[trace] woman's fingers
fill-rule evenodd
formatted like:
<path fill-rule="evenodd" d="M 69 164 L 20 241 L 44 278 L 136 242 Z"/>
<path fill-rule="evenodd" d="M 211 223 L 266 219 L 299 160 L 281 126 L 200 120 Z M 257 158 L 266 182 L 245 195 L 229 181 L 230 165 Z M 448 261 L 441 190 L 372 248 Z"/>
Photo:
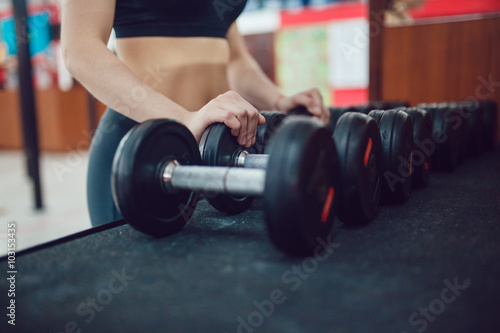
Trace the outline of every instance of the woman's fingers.
<path fill-rule="evenodd" d="M 283 98 L 281 101 L 280 105 L 285 108 L 283 111 L 287 112 L 295 107 L 302 105 L 315 117 L 321 120 L 325 125 L 329 125 L 330 114 L 328 109 L 324 105 L 323 100 L 321 94 L 317 88 L 314 88 L 307 91 L 296 94 L 292 96 Z"/>
<path fill-rule="evenodd" d="M 231 130 L 232 135 L 236 136 L 239 144 L 249 148 L 255 141 L 257 126 L 265 123 L 265 118 L 260 114 L 256 108 L 234 91 L 228 91 L 214 99 L 202 108 L 200 111 L 206 118 L 205 122 L 207 126 L 216 122 L 221 122 L 227 125 Z"/>

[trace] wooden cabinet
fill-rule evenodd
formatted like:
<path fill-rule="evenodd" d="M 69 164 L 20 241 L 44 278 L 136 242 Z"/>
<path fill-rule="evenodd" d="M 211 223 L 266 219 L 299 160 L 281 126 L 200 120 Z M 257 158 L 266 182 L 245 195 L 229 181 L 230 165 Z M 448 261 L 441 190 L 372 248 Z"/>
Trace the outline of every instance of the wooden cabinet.
<path fill-rule="evenodd" d="M 52 89 L 44 91 L 36 91 L 37 119 L 38 123 L 40 150 L 45 151 L 56 151 L 60 152 L 88 148 L 91 136 L 87 111 L 87 93 L 83 87 L 77 85 L 69 91 L 63 92 L 57 89 Z M 17 92 L 0 91 L 0 149 L 19 149 L 23 148 L 22 129 L 19 105 L 19 97 Z M 105 108 L 102 104 L 98 102 L 98 115 L 102 114 Z"/>
<path fill-rule="evenodd" d="M 416 25 L 386 28 L 383 43 L 382 86 L 382 99 L 387 100 L 408 100 L 412 104 L 463 100 L 468 99 L 475 100 L 494 99 L 500 106 L 500 16 L 449 22 L 420 24 Z M 500 142 L 500 129 L 497 133 L 497 141 Z"/>

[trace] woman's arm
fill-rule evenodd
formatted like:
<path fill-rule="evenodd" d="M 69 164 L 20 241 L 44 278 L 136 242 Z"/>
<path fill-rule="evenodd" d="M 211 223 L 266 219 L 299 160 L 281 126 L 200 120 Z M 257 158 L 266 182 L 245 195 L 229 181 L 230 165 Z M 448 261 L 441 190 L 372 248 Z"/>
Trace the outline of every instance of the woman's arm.
<path fill-rule="evenodd" d="M 139 122 L 154 118 L 172 118 L 183 122 L 193 133 L 198 141 L 207 126 L 215 122 L 222 122 L 231 128 L 233 135 L 237 136 L 240 144 L 248 146 L 254 142 L 257 124 L 265 121 L 254 107 L 235 92 L 229 92 L 219 96 L 206 105 L 198 112 L 189 112 L 162 94 L 152 89 L 146 85 L 127 68 L 107 47 L 107 42 L 113 25 L 116 0 L 65 0 L 63 7 L 61 39 L 65 63 L 68 70 L 92 95 L 111 108 Z"/>
<path fill-rule="evenodd" d="M 65 63 L 68 70 L 92 95 L 109 107 L 139 122 L 152 118 L 169 117 L 183 121 L 186 110 L 163 95 L 155 91 L 141 82 L 106 46 L 110 35 L 114 18 L 115 6 L 115 0 L 65 0 L 63 7 L 61 40 Z"/>
<path fill-rule="evenodd" d="M 278 110 L 286 113 L 289 110 L 297 106 L 302 105 L 308 108 L 309 112 L 322 120 L 325 124 L 329 123 L 330 114 L 324 105 L 319 90 L 315 88 L 309 90 L 292 96 L 283 96 L 279 89 L 264 73 L 253 57 L 247 51 L 244 41 L 237 28 L 236 23 L 233 23 L 228 32 L 227 37 L 230 47 L 230 61 L 228 69 L 228 77 L 230 86 L 237 91 L 260 110 Z"/>
<path fill-rule="evenodd" d="M 244 41 L 237 28 L 236 23 L 233 23 L 227 34 L 227 38 L 229 42 L 230 50 L 230 59 L 228 69 L 228 78 L 230 87 L 238 91 L 246 99 L 261 110 L 276 110 L 276 104 L 282 95 L 278 87 L 267 77 L 253 57 L 247 51 Z"/>

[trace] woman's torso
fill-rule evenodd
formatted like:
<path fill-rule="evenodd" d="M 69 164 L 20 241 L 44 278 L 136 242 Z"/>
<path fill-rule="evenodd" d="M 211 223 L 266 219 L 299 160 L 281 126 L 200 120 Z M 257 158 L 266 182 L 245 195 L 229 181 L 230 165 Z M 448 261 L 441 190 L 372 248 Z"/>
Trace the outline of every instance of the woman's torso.
<path fill-rule="evenodd" d="M 196 111 L 218 95 L 228 90 L 227 68 L 229 60 L 229 42 L 224 36 L 225 32 L 243 9 L 246 1 L 239 0 L 234 8 L 216 7 L 213 0 L 203 0 L 196 6 L 180 0 L 166 2 L 160 1 L 151 1 L 117 0 L 117 7 L 115 15 L 115 28 L 118 37 L 116 44 L 117 55 L 142 82 L 168 97 L 188 110 Z"/>
<path fill-rule="evenodd" d="M 136 37 L 117 39 L 117 55 L 142 82 L 161 93 L 188 110 L 196 111 L 215 97 L 229 89 L 226 72 L 229 59 L 229 49 L 227 40 L 219 38 L 193 37 Z"/>

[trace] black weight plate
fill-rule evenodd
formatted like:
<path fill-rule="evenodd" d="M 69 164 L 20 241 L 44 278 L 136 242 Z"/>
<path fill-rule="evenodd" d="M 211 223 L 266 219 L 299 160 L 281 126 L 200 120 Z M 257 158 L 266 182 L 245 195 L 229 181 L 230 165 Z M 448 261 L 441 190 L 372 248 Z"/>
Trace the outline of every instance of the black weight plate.
<path fill-rule="evenodd" d="M 291 109 L 287 112 L 287 115 L 292 116 L 312 116 L 312 115 L 305 106 L 301 105 L 299 105 Z"/>
<path fill-rule="evenodd" d="M 467 143 L 467 152 L 468 156 L 477 156 L 481 153 L 482 149 L 483 141 L 483 109 L 479 103 L 471 102 L 467 102 L 462 106 L 464 106 L 469 115 L 468 121 L 469 125 L 470 131 L 469 139 Z"/>
<path fill-rule="evenodd" d="M 483 113 L 483 126 L 484 124 L 483 133 L 483 148 L 486 150 L 493 150 L 495 146 L 496 141 L 496 137 L 498 122 L 498 106 L 496 102 L 492 100 L 487 100 L 481 102 Z"/>
<path fill-rule="evenodd" d="M 379 129 L 382 143 L 383 169 L 382 176 L 381 203 L 403 203 L 407 201 L 411 193 L 412 183 L 412 179 L 411 175 L 412 171 L 413 133 L 413 123 L 411 119 L 405 112 L 398 110 L 381 111 L 380 109 L 369 112 L 369 116 L 373 118 L 377 122 Z"/>
<path fill-rule="evenodd" d="M 366 113 L 367 115 L 370 111 L 377 110 L 387 110 L 392 108 L 387 102 L 383 101 L 370 101 L 368 104 L 369 109 L 367 113 Z"/>
<path fill-rule="evenodd" d="M 339 158 L 339 175 L 338 204 L 337 215 L 341 221 L 347 224 L 363 224 L 372 220 L 377 213 L 380 199 L 381 189 L 382 151 L 380 133 L 376 122 L 370 117 L 364 114 L 348 112 L 341 116 L 337 123 L 336 129 L 333 135 Z"/>
<path fill-rule="evenodd" d="M 461 123 L 462 118 L 455 109 L 446 106 L 430 105 L 425 107 L 426 111 L 430 114 L 433 120 L 433 142 L 435 145 L 435 150 L 432 156 L 432 166 L 431 170 L 449 172 L 455 170 L 458 164 L 460 145 L 459 133 L 458 129 Z"/>
<path fill-rule="evenodd" d="M 412 157 L 413 167 L 412 184 L 414 188 L 421 188 L 426 187 L 429 183 L 431 163 L 431 156 L 425 148 L 426 145 L 432 144 L 432 119 L 428 112 L 423 109 L 415 108 L 407 108 L 402 110 L 409 115 L 413 122 L 414 143 L 413 158 Z"/>
<path fill-rule="evenodd" d="M 329 108 L 330 116 L 330 122 L 328 127 L 333 134 L 337 121 L 343 113 L 351 111 L 357 112 L 351 108 L 339 107 L 331 107 Z M 290 110 L 289 109 L 288 115 L 293 116 L 312 116 L 312 114 L 308 111 L 306 107 L 302 106 L 298 106 L 294 108 Z"/>
<path fill-rule="evenodd" d="M 221 166 L 230 167 L 234 166 L 234 161 L 237 153 L 245 149 L 250 153 L 255 153 L 253 147 L 245 148 L 239 145 L 236 137 L 232 135 L 229 127 L 221 123 L 215 123 L 208 127 L 204 133 L 200 142 L 200 151 L 203 165 L 212 166 Z M 211 192 L 205 192 L 204 196 L 213 207 L 222 212 L 229 214 L 236 214 L 247 211 L 255 198 L 248 196 L 242 196 Z"/>
<path fill-rule="evenodd" d="M 367 105 L 362 105 L 352 106 L 348 109 L 353 112 L 357 112 L 368 115 L 372 110 L 377 109 L 376 107 L 370 104 L 365 104 Z"/>
<path fill-rule="evenodd" d="M 458 152 L 458 162 L 461 163 L 466 159 L 467 155 L 467 147 L 470 135 L 469 116 L 467 109 L 463 103 L 452 103 L 451 105 L 457 112 L 461 119 L 461 123 L 458 129 L 458 141 L 459 145 Z"/>
<path fill-rule="evenodd" d="M 407 101 L 388 101 L 386 102 L 385 103 L 385 110 L 395 109 L 404 108 L 409 108 L 410 106 L 409 102 Z"/>
<path fill-rule="evenodd" d="M 341 116 L 347 112 L 356 112 L 356 111 L 348 107 L 331 107 L 330 109 L 329 107 L 330 113 L 330 129 L 334 134 L 337 123 Z"/>
<path fill-rule="evenodd" d="M 301 255 L 310 254 L 315 250 L 321 250 L 320 244 L 325 241 L 330 233 L 336 208 L 336 193 L 338 178 L 338 160 L 335 145 L 330 131 L 318 121 L 305 117 L 288 117 L 276 137 L 270 154 L 266 176 L 266 186 L 263 198 L 266 218 L 270 237 L 275 245 L 282 250 L 293 255 Z"/>
<path fill-rule="evenodd" d="M 272 143 L 272 139 L 277 132 L 286 116 L 285 114 L 280 112 L 274 111 L 262 111 L 261 114 L 266 118 L 266 123 L 262 125 L 259 125 L 257 129 L 256 142 L 254 146 L 256 149 L 258 154 L 268 154 Z"/>
<path fill-rule="evenodd" d="M 176 160 L 182 165 L 201 165 L 201 160 L 197 143 L 190 131 L 180 123 L 172 120 L 161 119 L 147 121 L 134 127 L 121 141 L 114 158 L 112 170 L 112 191 L 115 204 L 126 221 L 136 229 L 150 235 L 161 237 L 176 233 L 186 224 L 194 211 L 198 200 L 198 194 L 187 191 L 181 191 L 176 194 L 168 194 L 164 191 L 161 179 L 164 165 L 168 160 Z"/>

